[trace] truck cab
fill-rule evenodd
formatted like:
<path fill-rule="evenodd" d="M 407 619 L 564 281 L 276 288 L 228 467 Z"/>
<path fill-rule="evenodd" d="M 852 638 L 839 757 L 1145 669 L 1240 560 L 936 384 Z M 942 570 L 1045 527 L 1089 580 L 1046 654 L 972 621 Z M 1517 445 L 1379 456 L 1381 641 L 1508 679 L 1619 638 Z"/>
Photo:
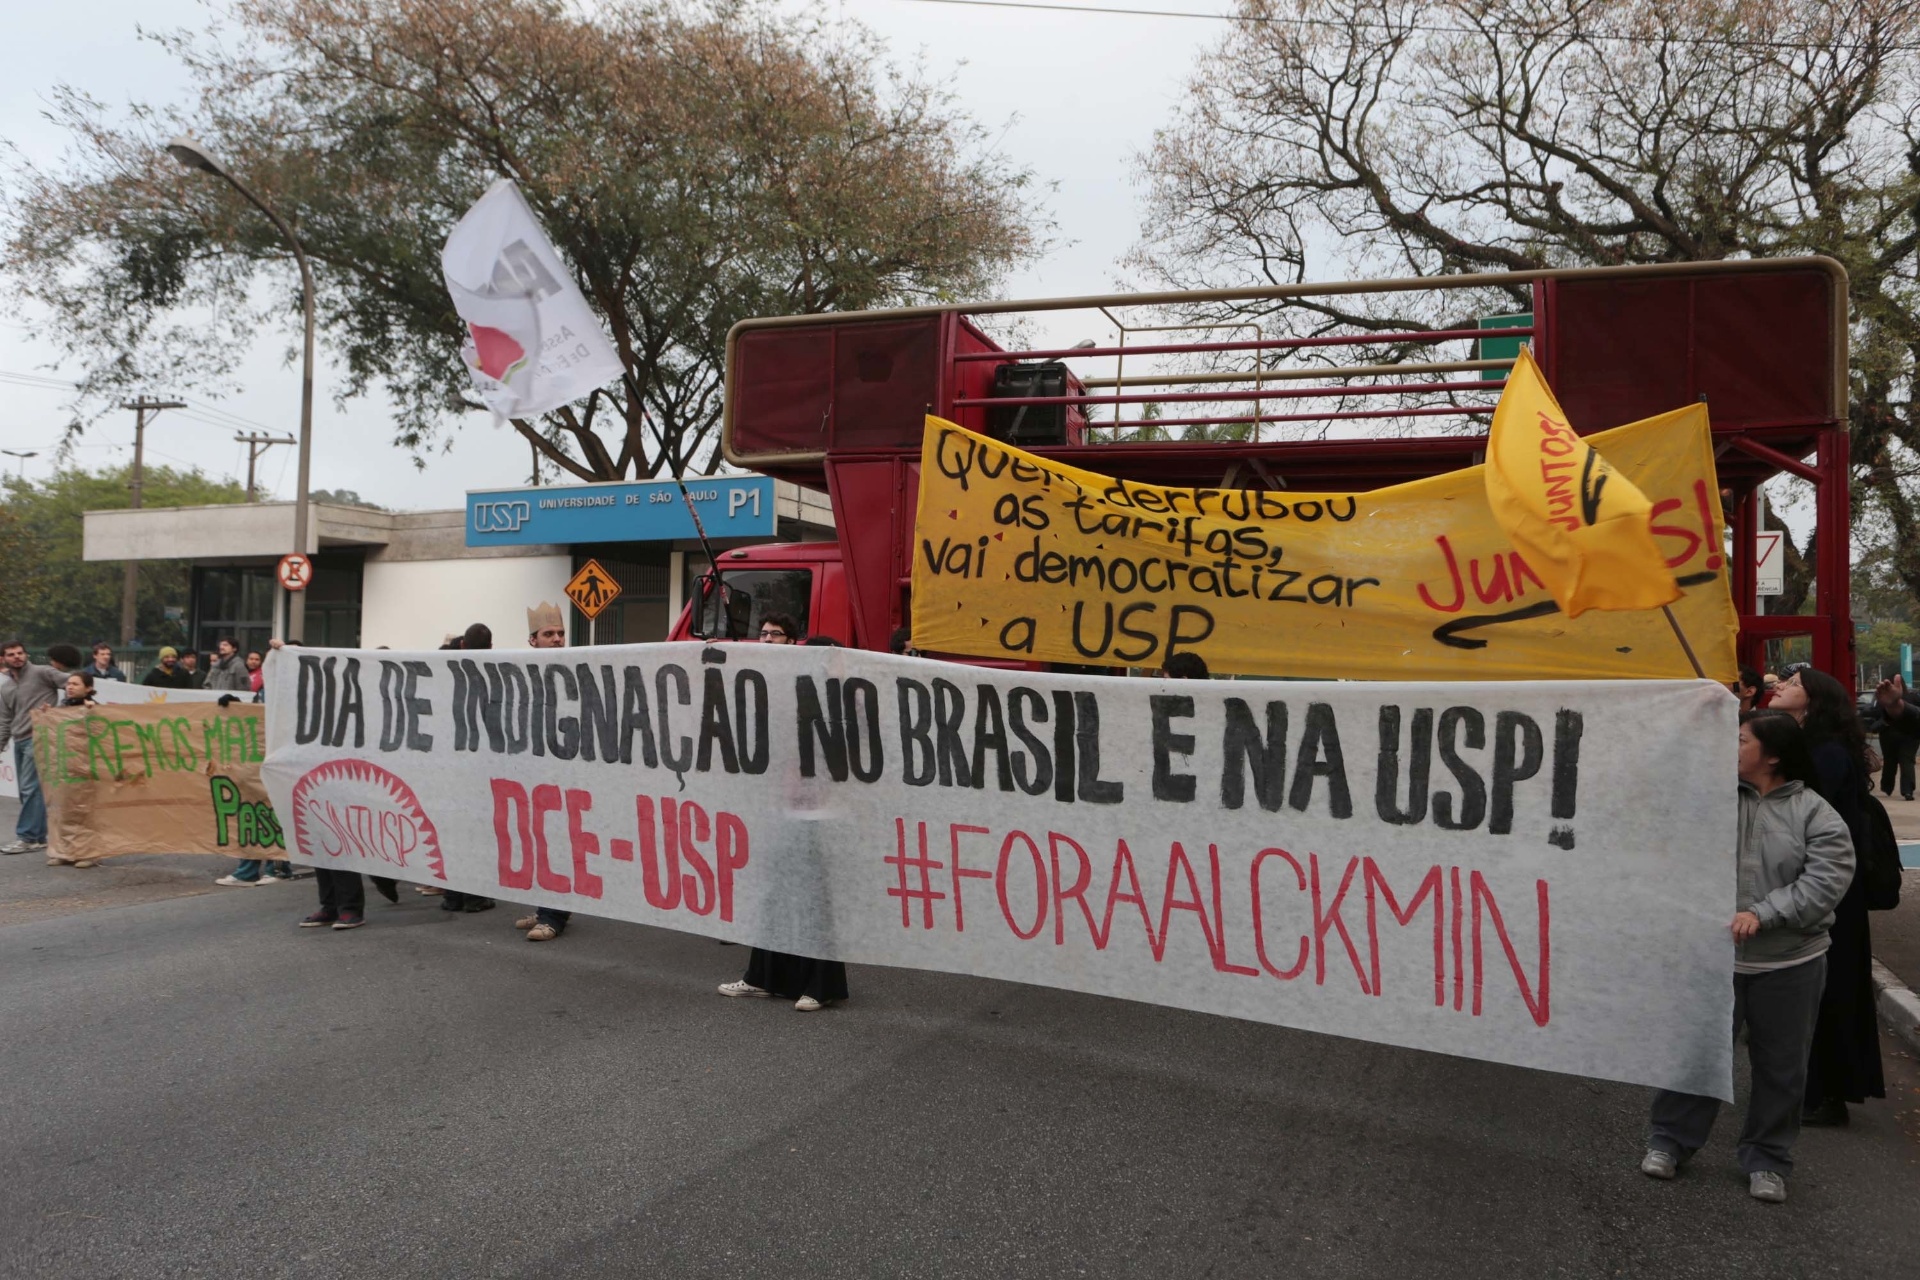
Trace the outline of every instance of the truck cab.
<path fill-rule="evenodd" d="M 811 633 L 881 651 L 908 620 L 921 442 L 928 413 L 1088 471 L 1159 485 L 1357 493 L 1480 463 L 1487 423 L 1521 341 L 1527 341 L 1577 431 L 1601 431 L 1700 400 L 1708 402 L 1730 538 L 1728 577 L 1741 623 L 1741 662 L 1764 667 L 1769 641 L 1806 637 L 1814 664 L 1851 686 L 1855 666 L 1848 591 L 1847 302 L 1845 270 L 1826 257 L 1501 273 L 1183 294 L 1124 295 L 743 320 L 728 336 L 722 446 L 728 463 L 830 494 L 839 540 L 729 550 L 695 588 L 671 638 L 747 639 L 765 612 L 792 613 Z M 1813 484 L 1817 531 L 1815 614 L 1770 615 L 1757 591 L 1758 487 L 1783 471 Z M 1318 322 L 1307 335 L 1256 320 L 1168 325 L 1165 316 L 1234 301 L 1268 305 L 1338 294 L 1339 312 L 1390 314 L 1400 294 L 1440 295 L 1463 318 L 1440 325 Z M 1010 316 L 1061 318 L 1074 312 L 1118 341 L 1010 350 L 988 332 Z"/>

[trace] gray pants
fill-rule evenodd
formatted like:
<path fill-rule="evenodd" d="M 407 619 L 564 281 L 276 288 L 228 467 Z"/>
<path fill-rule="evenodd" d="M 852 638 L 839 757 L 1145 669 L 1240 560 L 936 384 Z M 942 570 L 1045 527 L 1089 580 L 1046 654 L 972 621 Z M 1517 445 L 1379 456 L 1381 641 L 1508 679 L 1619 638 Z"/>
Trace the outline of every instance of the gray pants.
<path fill-rule="evenodd" d="M 1809 1054 L 1825 979 L 1825 954 L 1785 969 L 1755 974 L 1735 974 L 1734 1037 L 1744 1022 L 1747 1029 L 1752 1083 L 1745 1122 L 1739 1140 L 1738 1159 L 1745 1172 L 1771 1171 L 1786 1176 L 1792 1169 L 1792 1147 L 1799 1133 Z M 1650 1148 L 1670 1153 L 1683 1162 L 1706 1143 L 1720 1107 L 1719 1099 L 1662 1090 L 1656 1093 L 1652 1106 Z"/>

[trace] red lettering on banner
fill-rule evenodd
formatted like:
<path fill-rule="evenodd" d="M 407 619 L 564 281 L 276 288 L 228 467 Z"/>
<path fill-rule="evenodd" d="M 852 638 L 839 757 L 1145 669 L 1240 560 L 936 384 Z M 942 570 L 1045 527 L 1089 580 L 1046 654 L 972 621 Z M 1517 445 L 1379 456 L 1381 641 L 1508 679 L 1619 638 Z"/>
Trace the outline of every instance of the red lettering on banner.
<path fill-rule="evenodd" d="M 549 861 L 549 845 L 545 824 L 546 814 L 560 812 L 564 806 L 560 787 L 552 784 L 542 784 L 534 789 L 531 796 L 535 881 L 540 889 L 559 894 L 572 893 L 571 880 L 552 869 Z"/>
<path fill-rule="evenodd" d="M 720 811 L 716 816 L 716 846 L 719 881 L 720 917 L 723 922 L 732 922 L 734 898 L 733 894 L 735 873 L 744 869 L 749 861 L 749 837 L 745 824 L 738 816 L 726 811 Z"/>
<path fill-rule="evenodd" d="M 964 912 L 961 887 L 962 878 L 993 879 L 993 873 L 981 870 L 964 868 L 961 863 L 960 850 L 960 838 L 962 833 L 990 835 L 990 828 L 955 823 L 950 825 L 950 867 L 956 932 L 964 932 Z"/>
<path fill-rule="evenodd" d="M 1460 868 L 1456 866 L 1450 869 L 1451 885 L 1451 930 L 1454 974 L 1453 1007 L 1456 1012 L 1463 1008 L 1463 993 L 1464 975 L 1462 925 L 1463 913 Z"/>
<path fill-rule="evenodd" d="M 1326 968 L 1324 938 L 1329 930 L 1337 930 L 1343 943 L 1363 993 L 1371 994 L 1366 973 L 1362 967 L 1359 956 L 1340 914 L 1343 901 L 1359 865 L 1358 857 L 1350 857 L 1343 877 L 1329 907 L 1323 912 L 1319 858 L 1317 853 L 1310 855 L 1313 916 L 1313 937 L 1315 953 L 1315 985 L 1324 985 Z"/>
<path fill-rule="evenodd" d="M 1441 869 L 1438 865 L 1431 867 L 1408 906 L 1403 910 L 1374 860 L 1368 857 L 1363 860 L 1363 877 L 1366 905 L 1372 994 L 1378 998 L 1382 990 L 1376 906 L 1376 890 L 1397 922 L 1403 926 L 1410 924 L 1426 898 L 1433 895 L 1433 935 L 1434 1003 L 1437 1008 L 1445 1005 L 1444 901 L 1445 893 Z"/>
<path fill-rule="evenodd" d="M 524 786 L 510 780 L 496 778 L 490 780 L 494 804 L 494 823 L 498 855 L 498 881 L 503 888 L 524 890 L 532 887 L 533 877 L 528 799 Z M 518 835 L 517 848 L 527 856 L 521 861 L 515 862 L 516 830 Z"/>
<path fill-rule="evenodd" d="M 704 916 L 711 914 L 716 904 L 716 885 L 714 869 L 698 845 L 711 837 L 709 817 L 703 807 L 691 800 L 679 803 L 679 844 L 682 856 L 690 869 L 683 877 L 682 899 L 687 909 L 697 915 Z"/>
<path fill-rule="evenodd" d="M 1497 904 L 1481 873 L 1476 870 L 1471 873 L 1473 968 L 1473 1016 L 1481 1016 L 1483 995 L 1481 921 L 1483 901 L 1516 980 L 1520 995 L 1536 1025 L 1545 1027 L 1550 1017 L 1550 917 L 1547 882 L 1536 880 L 1538 923 L 1537 997 L 1528 980 Z"/>
<path fill-rule="evenodd" d="M 574 892 L 580 896 L 597 899 L 602 896 L 603 882 L 587 865 L 587 857 L 600 855 L 599 838 L 583 828 L 582 816 L 591 809 L 592 799 L 590 792 L 580 789 L 569 789 L 565 794 L 569 837 L 572 856 Z"/>
<path fill-rule="evenodd" d="M 1171 914 L 1176 909 L 1192 912 L 1199 919 L 1209 956 L 1218 957 L 1219 949 L 1195 876 L 1182 845 L 1176 841 L 1171 847 L 1157 942 L 1149 935 L 1156 964 L 1163 959 L 1169 935 Z M 1183 901 L 1175 898 L 1176 878 L 1183 873 L 1191 898 Z"/>
<path fill-rule="evenodd" d="M 637 796 L 636 801 L 636 816 L 642 863 L 643 889 L 647 904 L 659 910 L 671 911 L 679 906 L 681 898 L 681 883 L 677 839 L 665 832 L 666 822 L 662 822 L 664 854 L 657 847 L 655 821 L 655 805 L 651 797 Z M 662 801 L 662 813 L 672 812 L 668 807 L 677 804 L 672 798 Z"/>
<path fill-rule="evenodd" d="M 1096 926 L 1085 896 L 1091 877 L 1091 862 L 1086 850 L 1071 838 L 1056 832 L 1049 832 L 1048 836 L 1055 923 L 1055 946 L 1064 945 L 1065 903 L 1070 899 L 1077 903 L 1087 925 L 1089 937 L 1094 943 L 1096 950 L 1103 950 L 1106 944 L 1104 934 Z M 1062 843 L 1071 848 L 1078 861 L 1078 875 L 1071 887 L 1063 887 L 1060 874 L 1060 847 Z"/>
<path fill-rule="evenodd" d="M 999 907 L 1010 930 L 1023 941 L 1036 937 L 1045 925 L 1048 912 L 1048 868 L 1035 841 L 1024 832 L 1016 830 L 1010 832 L 1002 843 L 994 876 Z M 1015 919 L 1009 899 L 1007 883 L 1009 861 L 1015 841 L 1023 841 L 1026 845 L 1033 869 L 1037 912 L 1031 928 L 1023 930 Z M 955 897 L 958 908 L 958 886 L 956 881 Z"/>
<path fill-rule="evenodd" d="M 1161 944 L 1154 934 L 1153 923 L 1148 913 L 1131 853 L 1125 840 L 1120 838 L 1117 844 L 1103 924 L 1097 939 L 1098 947 L 1103 949 L 1110 938 L 1115 905 L 1120 902 L 1131 902 L 1138 909 L 1149 944 L 1157 962 L 1161 953 Z M 1120 875 L 1124 866 L 1131 892 L 1126 894 L 1120 893 Z"/>
<path fill-rule="evenodd" d="M 1250 872 L 1252 921 L 1257 957 L 1262 968 L 1276 978 L 1285 981 L 1299 977 L 1304 971 L 1310 956 L 1310 939 L 1304 932 L 1300 937 L 1296 963 L 1290 970 L 1281 971 L 1273 965 L 1266 949 L 1263 919 L 1263 901 L 1260 880 L 1261 865 L 1269 856 L 1283 859 L 1296 873 L 1298 891 L 1307 892 L 1307 877 L 1302 867 L 1288 851 L 1278 848 L 1262 849 L 1253 859 Z"/>
<path fill-rule="evenodd" d="M 917 823 L 918 858 L 910 857 L 908 853 L 904 818 L 896 818 L 897 853 L 882 860 L 897 868 L 897 883 L 887 889 L 888 895 L 897 897 L 901 900 L 902 928 L 912 928 L 911 904 L 916 901 L 922 904 L 923 929 L 934 929 L 933 902 L 945 899 L 946 894 L 932 888 L 931 872 L 944 868 L 943 864 L 930 858 L 927 846 L 927 827 L 925 822 Z M 909 876 L 910 870 L 918 870 L 918 888 L 914 887 Z"/>
<path fill-rule="evenodd" d="M 1446 535 L 1438 535 L 1435 541 L 1444 557 L 1452 588 L 1452 601 L 1444 605 L 1430 594 L 1425 583 L 1416 584 L 1417 593 L 1426 605 L 1434 610 L 1446 613 L 1458 612 L 1465 603 L 1465 585 L 1454 552 Z"/>
<path fill-rule="evenodd" d="M 1217 971 L 1258 977 L 1260 968 L 1237 965 L 1228 960 L 1224 914 L 1222 908 L 1222 886 L 1218 846 L 1214 844 L 1208 844 L 1212 890 L 1213 908 L 1218 946 L 1212 958 Z"/>

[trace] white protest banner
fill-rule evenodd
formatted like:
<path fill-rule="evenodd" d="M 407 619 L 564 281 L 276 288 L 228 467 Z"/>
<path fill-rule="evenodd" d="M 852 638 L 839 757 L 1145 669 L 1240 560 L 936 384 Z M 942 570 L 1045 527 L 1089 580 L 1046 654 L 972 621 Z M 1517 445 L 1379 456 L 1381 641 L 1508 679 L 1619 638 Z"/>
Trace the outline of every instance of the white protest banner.
<path fill-rule="evenodd" d="M 504 178 L 488 190 L 452 229 L 442 253 L 443 276 L 456 310 L 469 329 L 462 354 L 480 398 L 504 417 L 534 416 L 569 403 L 620 376 L 625 366 L 516 185 Z"/>
<path fill-rule="evenodd" d="M 18 798 L 19 794 L 17 778 L 15 772 L 14 754 L 10 743 L 0 743 L 0 798 Z"/>
<path fill-rule="evenodd" d="M 1451 1054 L 1730 1097 L 1736 702 L 1712 682 L 1322 683 L 1164 681 L 990 670 L 841 649 L 671 644 L 475 655 L 305 650 L 270 667 L 265 782 L 299 863 L 363 871 L 719 937 L 801 955 L 987 976 L 1117 996 Z"/>

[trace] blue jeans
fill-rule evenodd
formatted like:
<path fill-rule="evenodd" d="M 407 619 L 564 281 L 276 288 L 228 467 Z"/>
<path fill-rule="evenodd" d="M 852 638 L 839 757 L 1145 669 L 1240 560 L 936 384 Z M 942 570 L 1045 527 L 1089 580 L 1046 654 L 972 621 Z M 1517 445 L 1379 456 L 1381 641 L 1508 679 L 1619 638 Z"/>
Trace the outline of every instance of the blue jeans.
<path fill-rule="evenodd" d="M 16 838 L 26 842 L 44 845 L 47 839 L 47 814 L 32 748 L 31 736 L 14 740 L 12 744 L 21 811 L 16 826 Z"/>
<path fill-rule="evenodd" d="M 291 874 L 287 863 L 276 860 L 244 859 L 239 861 L 233 873 L 234 878 L 247 882 L 256 882 L 264 877 L 288 878 Z"/>

